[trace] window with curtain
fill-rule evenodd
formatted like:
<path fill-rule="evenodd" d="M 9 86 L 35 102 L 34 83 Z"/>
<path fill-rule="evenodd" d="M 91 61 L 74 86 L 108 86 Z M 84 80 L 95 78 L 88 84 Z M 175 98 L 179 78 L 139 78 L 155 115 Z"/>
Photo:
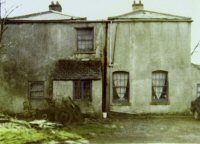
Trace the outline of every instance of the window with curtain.
<path fill-rule="evenodd" d="M 158 102 L 164 102 L 168 101 L 168 73 L 165 71 L 156 71 L 152 72 L 152 100 Z"/>
<path fill-rule="evenodd" d="M 113 75 L 113 101 L 116 102 L 128 102 L 129 96 L 129 74 L 128 72 L 120 71 L 116 71 L 118 72 L 114 72 Z"/>
<path fill-rule="evenodd" d="M 90 80 L 78 80 L 74 81 L 74 99 L 79 100 L 77 99 L 82 100 L 91 100 L 92 96 L 92 81 Z"/>
<path fill-rule="evenodd" d="M 197 95 L 199 98 L 200 94 L 200 83 L 198 83 L 197 86 Z"/>
<path fill-rule="evenodd" d="M 77 28 L 77 50 L 80 51 L 84 52 L 85 51 L 92 51 L 94 50 L 93 41 L 94 41 L 93 36 L 94 38 L 93 33 L 93 28 Z"/>

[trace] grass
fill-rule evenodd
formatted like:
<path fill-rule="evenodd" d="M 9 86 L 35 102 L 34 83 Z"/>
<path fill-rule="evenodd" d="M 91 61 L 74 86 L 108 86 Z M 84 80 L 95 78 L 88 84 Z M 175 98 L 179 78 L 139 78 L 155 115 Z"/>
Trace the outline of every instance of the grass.
<path fill-rule="evenodd" d="M 83 139 L 82 137 L 76 134 L 72 133 L 62 130 L 53 130 L 47 129 L 41 130 L 37 130 L 30 128 L 31 129 L 26 128 L 22 129 L 12 128 L 0 128 L 0 143 L 3 144 L 21 144 L 34 143 L 38 143 L 47 142 L 53 140 L 59 141 L 72 140 L 76 140 Z"/>
<path fill-rule="evenodd" d="M 81 140 L 90 139 L 94 137 L 96 137 L 100 135 L 111 134 L 115 131 L 115 129 L 111 127 L 113 123 L 106 121 L 97 120 L 93 121 L 90 121 L 86 123 L 82 122 L 83 123 L 73 123 L 63 128 L 59 129 L 47 129 L 37 130 L 33 128 L 28 128 L 23 125 L 21 125 L 13 123 L 6 123 L 0 124 L 0 144 L 17 144 L 44 143 L 51 141 L 58 141 L 62 142 L 68 140 L 78 141 Z"/>
<path fill-rule="evenodd" d="M 64 129 L 73 133 L 75 133 L 84 137 L 85 138 L 89 139 L 94 137 L 96 136 L 108 134 L 112 134 L 115 130 L 115 128 L 112 128 L 112 124 L 110 122 L 106 122 L 98 121 L 99 122 L 88 123 L 84 124 L 84 123 L 77 124 L 76 122 L 76 124 L 72 124 L 64 128 Z"/>

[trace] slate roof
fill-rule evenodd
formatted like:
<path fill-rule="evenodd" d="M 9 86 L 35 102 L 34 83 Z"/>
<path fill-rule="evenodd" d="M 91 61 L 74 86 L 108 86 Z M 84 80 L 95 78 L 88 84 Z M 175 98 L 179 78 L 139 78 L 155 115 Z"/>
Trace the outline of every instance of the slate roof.
<path fill-rule="evenodd" d="M 55 11 L 51 10 L 49 11 L 48 11 L 36 13 L 20 16 L 14 17 L 10 17 L 9 20 L 19 20 L 34 21 L 49 21 L 64 20 L 86 20 L 86 18 L 84 17 L 79 17 L 67 15 L 60 12 Z"/>
<path fill-rule="evenodd" d="M 149 21 L 157 21 L 155 20 L 160 21 L 187 21 L 191 22 L 192 21 L 190 17 L 186 17 L 180 16 L 169 14 L 157 12 L 145 10 L 138 10 L 134 11 L 120 15 L 107 18 L 110 20 L 136 20 L 140 21 L 141 20 L 146 21 L 144 20 Z"/>
<path fill-rule="evenodd" d="M 69 60 L 59 60 L 56 64 L 55 70 L 53 76 L 54 80 L 72 80 L 89 79 L 101 79 L 101 61 L 87 61 Z"/>

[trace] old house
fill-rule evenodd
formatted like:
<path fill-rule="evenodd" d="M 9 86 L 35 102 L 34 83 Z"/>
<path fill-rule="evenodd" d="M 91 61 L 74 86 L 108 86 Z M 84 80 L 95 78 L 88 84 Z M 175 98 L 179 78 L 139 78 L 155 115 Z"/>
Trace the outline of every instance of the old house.
<path fill-rule="evenodd" d="M 132 6 L 133 10 L 128 13 L 108 18 L 108 20 L 98 21 L 89 21 L 85 18 L 71 16 L 62 14 L 62 8 L 59 3 L 49 5 L 49 11 L 17 17 L 11 18 L 6 23 L 8 28 L 3 38 L 4 46 L 1 58 L 3 69 L 2 68 L 3 78 L 0 99 L 0 107 L 2 111 L 23 112 L 23 102 L 29 99 L 32 109 L 41 109 L 47 107 L 46 99 L 51 98 L 59 101 L 64 97 L 70 96 L 80 107 L 82 112 L 87 113 L 100 113 L 105 110 L 110 111 L 130 113 L 180 113 L 189 111 L 190 103 L 196 96 L 196 87 L 198 80 L 192 76 L 198 74 L 197 69 L 191 64 L 190 55 L 191 27 L 192 18 L 161 13 L 145 10 L 141 1 L 138 3 L 134 2 Z"/>
<path fill-rule="evenodd" d="M 110 85 L 108 87 L 110 94 L 109 100 L 110 102 L 110 110 L 112 111 L 132 113 L 177 113 L 189 111 L 190 103 L 194 97 L 192 94 L 193 89 L 192 86 L 193 84 L 191 76 L 192 69 L 191 68 L 190 52 L 191 32 L 191 18 L 161 13 L 145 10 L 143 5 L 140 0 L 139 3 L 134 2 L 132 6 L 133 10 L 130 12 L 119 16 L 109 17 L 110 23 L 110 28 L 112 31 L 110 38 L 111 43 L 108 49 L 110 59 L 108 71 L 108 80 Z"/>
<path fill-rule="evenodd" d="M 105 22 L 88 21 L 84 18 L 66 15 L 61 13 L 62 9 L 61 5 L 57 2 L 56 4 L 52 3 L 49 6 L 49 11 L 41 12 L 28 15 L 10 18 L 6 24 L 8 28 L 4 36 L 5 53 L 4 56 L 5 65 L 4 72 L 5 77 L 4 82 L 5 87 L 1 88 L 0 106 L 2 111 L 10 111 L 18 113 L 23 111 L 23 103 L 28 100 L 30 103 L 31 109 L 44 109 L 48 106 L 46 100 L 47 99 L 52 98 L 59 102 L 63 98 L 69 96 L 73 98 L 81 108 L 82 112 L 96 113 L 100 113 L 102 108 L 102 75 L 103 51 L 105 47 Z"/>

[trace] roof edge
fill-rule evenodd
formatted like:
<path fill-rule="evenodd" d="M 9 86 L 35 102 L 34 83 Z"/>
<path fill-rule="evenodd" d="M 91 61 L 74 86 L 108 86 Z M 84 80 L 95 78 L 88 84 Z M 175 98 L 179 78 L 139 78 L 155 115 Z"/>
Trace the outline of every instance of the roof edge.
<path fill-rule="evenodd" d="M 19 20 L 21 18 L 26 18 L 27 17 L 41 15 L 41 14 L 54 13 L 59 14 L 65 16 L 71 17 L 71 19 L 78 19 L 85 20 L 88 18 L 86 17 L 81 17 L 73 16 L 61 13 L 62 12 L 52 11 L 54 10 L 50 10 L 48 11 L 38 12 L 36 13 L 28 14 L 20 16 L 10 17 L 8 17 L 8 20 L 12 20 L 16 19 L 14 20 L 18 19 Z M 35 20 L 31 20 L 29 21 L 33 21 Z M 45 21 L 47 20 L 42 20 Z"/>
<path fill-rule="evenodd" d="M 108 21 L 109 20 L 113 19 L 111 20 L 118 19 L 122 19 L 124 18 L 120 18 L 120 17 L 135 13 L 140 12 L 147 12 L 159 14 L 167 16 L 178 17 L 182 19 L 191 20 L 192 22 L 192 18 L 190 17 L 188 17 L 176 15 L 165 13 L 153 11 L 145 10 L 136 10 L 138 11 L 133 11 L 120 15 L 108 17 Z M 130 17 L 129 19 L 131 19 Z M 132 19 L 134 19 L 133 17 Z"/>
<path fill-rule="evenodd" d="M 87 23 L 110 23 L 112 21 L 113 23 L 122 22 L 188 22 L 190 23 L 194 21 L 192 20 L 186 20 L 170 19 L 172 20 L 168 19 L 117 19 L 111 20 L 113 19 L 107 20 L 95 20 L 79 19 L 64 19 L 66 20 L 62 19 L 64 20 L 6 20 L 6 24 L 21 24 L 28 23 L 26 24 L 33 23 L 84 23 L 82 22 Z"/>
<path fill-rule="evenodd" d="M 189 19 L 172 19 L 158 18 L 113 18 L 115 19 L 111 18 L 107 20 L 110 20 L 108 21 L 123 22 L 193 22 L 193 20 Z"/>
<path fill-rule="evenodd" d="M 105 20 L 89 20 L 82 18 L 84 19 L 70 19 L 54 20 L 17 20 L 13 19 L 12 21 L 12 19 L 6 20 L 6 24 L 17 24 L 32 23 L 84 23 L 82 22 L 87 23 L 107 23 L 111 21 Z"/>

